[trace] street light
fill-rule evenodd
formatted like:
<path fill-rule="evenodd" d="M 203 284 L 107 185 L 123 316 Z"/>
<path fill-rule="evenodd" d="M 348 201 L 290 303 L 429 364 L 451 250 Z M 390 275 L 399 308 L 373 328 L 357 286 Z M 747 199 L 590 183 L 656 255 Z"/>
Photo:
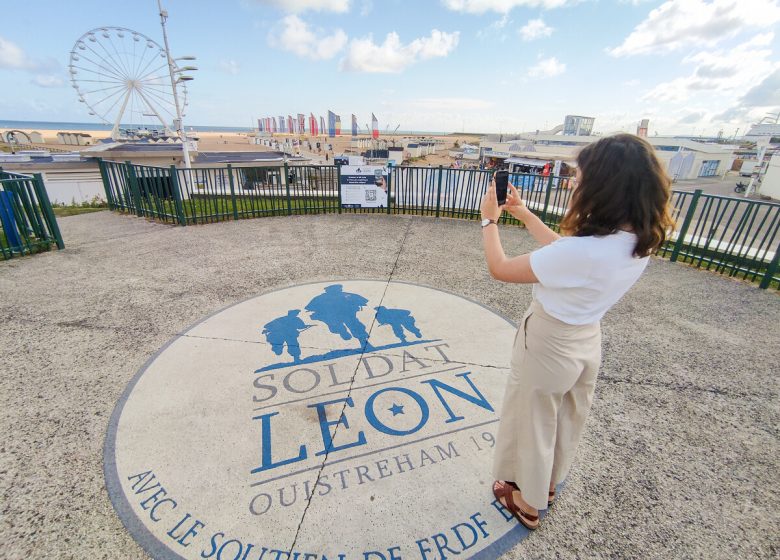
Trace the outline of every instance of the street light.
<path fill-rule="evenodd" d="M 193 80 L 194 78 L 188 75 L 182 75 L 182 72 L 197 70 L 197 68 L 192 66 L 187 66 L 180 69 L 174 60 L 185 60 L 190 61 L 195 60 L 194 56 L 189 55 L 174 59 L 171 57 L 165 24 L 168 17 L 167 11 L 162 8 L 161 0 L 158 0 L 158 5 L 164 41 L 165 50 L 165 54 L 167 58 L 171 83 L 177 117 L 174 122 L 177 134 L 181 140 L 182 144 L 185 168 L 191 168 L 191 164 L 186 133 L 183 124 L 181 106 L 180 107 L 177 91 L 177 84 Z"/>

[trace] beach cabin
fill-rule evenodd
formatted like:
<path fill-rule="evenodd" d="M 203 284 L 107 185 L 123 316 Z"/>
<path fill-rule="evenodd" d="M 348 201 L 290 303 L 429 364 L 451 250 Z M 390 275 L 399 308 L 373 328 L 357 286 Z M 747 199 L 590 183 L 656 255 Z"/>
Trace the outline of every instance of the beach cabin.
<path fill-rule="evenodd" d="M 421 141 L 419 144 L 423 155 L 436 154 L 437 145 L 434 141 Z"/>
<path fill-rule="evenodd" d="M 36 131 L 31 131 L 33 132 L 28 133 L 31 143 L 36 144 L 41 144 L 45 143 L 43 136 L 40 132 Z"/>
<path fill-rule="evenodd" d="M 403 161 L 403 153 L 404 149 L 401 147 L 388 147 L 388 162 L 392 162 L 393 165 L 400 166 Z"/>
<path fill-rule="evenodd" d="M 408 143 L 406 146 L 406 151 L 409 158 L 422 157 L 422 151 L 421 146 L 417 143 Z"/>

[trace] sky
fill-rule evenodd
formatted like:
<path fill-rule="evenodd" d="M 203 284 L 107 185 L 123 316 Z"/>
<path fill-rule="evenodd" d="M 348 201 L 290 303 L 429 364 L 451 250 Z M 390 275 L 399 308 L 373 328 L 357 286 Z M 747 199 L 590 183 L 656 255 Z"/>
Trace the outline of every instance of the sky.
<path fill-rule="evenodd" d="M 301 113 L 323 115 L 330 109 L 342 116 L 342 127 L 347 129 L 353 112 L 363 128 L 374 112 L 384 129 L 513 133 L 554 128 L 569 114 L 595 116 L 595 130 L 604 133 L 620 130 L 634 132 L 640 119 L 650 118 L 650 134 L 712 135 L 744 133 L 751 123 L 780 108 L 780 0 L 182 0 L 163 0 L 169 14 L 168 35 L 173 56 L 195 55 L 197 69 L 188 85 L 187 125 L 256 126 L 256 118 Z M 99 122 L 79 100 L 68 71 L 71 50 L 83 33 L 104 26 L 127 27 L 163 44 L 157 0 L 39 0 L 35 2 L 0 1 L 4 20 L 0 32 L 0 120 Z"/>

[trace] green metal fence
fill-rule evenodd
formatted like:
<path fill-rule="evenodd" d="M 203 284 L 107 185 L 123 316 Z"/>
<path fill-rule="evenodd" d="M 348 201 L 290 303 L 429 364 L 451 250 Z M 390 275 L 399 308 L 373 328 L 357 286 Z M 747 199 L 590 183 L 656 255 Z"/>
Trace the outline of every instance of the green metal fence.
<path fill-rule="evenodd" d="M 678 226 L 671 239 L 658 253 L 662 256 L 669 256 L 671 261 L 679 261 L 731 276 L 759 283 L 761 288 L 767 288 L 772 284 L 777 288 L 780 280 L 777 276 L 780 251 L 778 244 L 780 224 L 780 204 L 735 197 L 703 194 L 700 189 L 693 192 L 674 191 L 673 196 L 673 213 Z"/>
<path fill-rule="evenodd" d="M 341 204 L 340 168 L 335 166 L 234 167 L 179 169 L 100 161 L 100 167 L 110 208 L 174 224 L 185 225 L 268 216 L 334 213 L 384 213 L 467 219 L 478 219 L 480 202 L 492 176 L 490 171 L 429 167 L 392 167 L 387 179 L 388 207 L 367 209 L 343 208 Z M 778 263 L 780 232 L 780 204 L 692 192 L 673 191 L 672 205 L 677 228 L 657 254 L 661 256 L 757 283 L 763 288 L 779 288 Z M 557 230 L 572 192 L 565 177 L 510 174 L 510 181 L 520 190 L 526 205 L 548 225 Z M 504 216 L 502 223 L 518 223 L 513 218 Z"/>
<path fill-rule="evenodd" d="M 27 255 L 48 250 L 55 244 L 60 250 L 64 248 L 63 240 L 42 179 L 41 174 L 27 175 L 5 172 L 0 169 L 0 253 L 3 259 L 9 259 L 16 256 Z"/>

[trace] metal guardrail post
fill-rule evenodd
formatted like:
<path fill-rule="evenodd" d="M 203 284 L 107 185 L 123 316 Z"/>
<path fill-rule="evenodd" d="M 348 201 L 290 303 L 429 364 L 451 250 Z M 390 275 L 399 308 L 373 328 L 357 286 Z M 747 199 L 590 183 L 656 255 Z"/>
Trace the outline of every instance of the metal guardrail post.
<path fill-rule="evenodd" d="M 112 188 L 111 188 L 106 168 L 105 163 L 102 158 L 97 158 L 101 177 L 106 195 L 109 210 L 114 210 L 116 206 L 113 197 Z"/>
<path fill-rule="evenodd" d="M 544 223 L 546 218 L 550 200 L 553 182 L 554 176 L 550 174 L 547 185 L 544 204 L 540 219 Z"/>
<path fill-rule="evenodd" d="M 289 169 L 288 164 L 286 161 L 284 164 L 284 175 L 283 179 L 285 184 L 288 215 L 292 215 L 292 208 L 290 192 L 289 177 Z"/>
<path fill-rule="evenodd" d="M 699 199 L 703 193 L 702 189 L 696 189 L 694 193 L 674 247 L 670 259 L 671 262 L 676 262 L 684 244 L 685 237 L 692 221 Z"/>
<path fill-rule="evenodd" d="M 130 186 L 130 190 L 137 216 L 142 217 L 143 215 L 143 211 L 141 194 L 134 168 L 131 161 L 125 161 L 125 168 Z"/>
<path fill-rule="evenodd" d="M 438 169 L 439 173 L 437 189 L 436 208 L 436 213 L 435 215 L 437 218 L 440 217 L 441 188 L 442 187 L 443 171 L 443 166 L 439 165 Z"/>
<path fill-rule="evenodd" d="M 180 225 L 185 226 L 187 225 L 186 218 L 184 211 L 183 202 L 178 177 L 178 170 L 175 165 L 171 165 L 169 168 L 170 177 L 173 190 L 175 209 L 177 216 Z"/>
<path fill-rule="evenodd" d="M 774 256 L 768 267 L 766 272 L 759 286 L 760 289 L 767 289 L 778 270 L 778 266 L 780 262 L 780 245 L 779 243 L 777 248 L 776 248 Z"/>
<path fill-rule="evenodd" d="M 233 176 L 233 172 L 232 165 L 228 162 L 227 168 L 229 183 L 233 213 L 234 220 L 238 220 L 237 202 L 236 200 L 234 184 Z"/>
<path fill-rule="evenodd" d="M 391 188 L 392 182 L 392 174 L 393 166 L 388 166 L 387 192 L 387 214 L 390 215 L 391 213 L 391 208 L 392 192 Z"/>
<path fill-rule="evenodd" d="M 337 183 L 338 205 L 338 213 L 341 214 L 342 212 L 342 201 L 341 178 L 341 166 L 336 164 L 337 178 Z"/>
<path fill-rule="evenodd" d="M 40 173 L 33 174 L 36 193 L 38 200 L 41 205 L 50 233 L 54 236 L 58 249 L 64 249 L 64 242 L 54 214 L 42 176 Z"/>

